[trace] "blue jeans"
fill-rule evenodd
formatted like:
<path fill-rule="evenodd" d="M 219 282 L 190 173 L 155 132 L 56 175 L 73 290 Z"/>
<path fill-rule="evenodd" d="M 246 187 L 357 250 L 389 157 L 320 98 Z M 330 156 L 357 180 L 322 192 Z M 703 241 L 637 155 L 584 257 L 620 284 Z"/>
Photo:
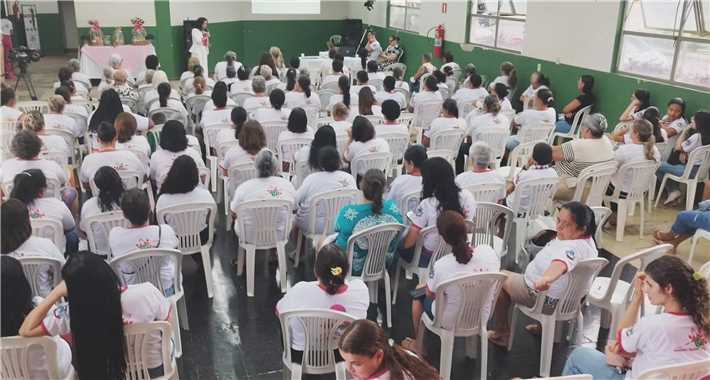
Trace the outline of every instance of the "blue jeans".
<path fill-rule="evenodd" d="M 682 164 L 670 164 L 666 161 L 663 161 L 660 166 L 656 173 L 657 179 L 660 181 L 662 181 L 664 175 L 668 173 L 677 176 L 682 176 L 685 170 L 686 165 Z M 666 181 L 666 188 L 668 193 L 669 193 L 678 189 L 678 183 L 674 181 Z M 697 173 L 699 166 L 695 166 L 691 172 L 691 178 L 694 178 Z"/>
<path fill-rule="evenodd" d="M 72 229 L 73 230 L 64 231 L 65 235 L 66 244 L 66 248 L 65 255 L 67 256 L 74 253 L 78 252 L 79 244 L 80 239 L 78 234 L 76 228 Z"/>
<path fill-rule="evenodd" d="M 567 120 L 562 119 L 562 120 L 557 121 L 555 125 L 555 132 L 563 133 L 567 133 L 569 132 L 571 128 L 571 124 L 566 121 Z"/>
<path fill-rule="evenodd" d="M 506 150 L 509 152 L 513 152 L 511 151 L 520 144 L 520 143 L 519 139 L 517 135 L 513 135 L 509 137 L 508 138 L 506 142 Z"/>
<path fill-rule="evenodd" d="M 671 229 L 674 234 L 686 235 L 689 236 L 694 234 L 698 228 L 710 231 L 710 211 L 681 211 L 678 215 Z"/>
<path fill-rule="evenodd" d="M 605 354 L 592 348 L 580 347 L 574 350 L 567 359 L 562 374 L 564 376 L 583 374 L 591 374 L 594 379 L 617 380 L 622 380 L 626 377 L 623 374 L 619 373 L 617 369 L 606 364 L 607 362 Z"/>

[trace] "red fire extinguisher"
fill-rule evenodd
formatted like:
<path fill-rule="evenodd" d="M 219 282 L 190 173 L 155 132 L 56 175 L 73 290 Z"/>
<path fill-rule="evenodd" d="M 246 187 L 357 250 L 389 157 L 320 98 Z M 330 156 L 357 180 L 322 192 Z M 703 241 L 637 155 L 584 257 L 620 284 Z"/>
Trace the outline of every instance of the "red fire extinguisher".
<path fill-rule="evenodd" d="M 442 50 L 445 32 L 444 25 L 440 24 L 436 27 L 435 31 L 434 46 L 434 56 L 438 58 L 442 58 Z"/>

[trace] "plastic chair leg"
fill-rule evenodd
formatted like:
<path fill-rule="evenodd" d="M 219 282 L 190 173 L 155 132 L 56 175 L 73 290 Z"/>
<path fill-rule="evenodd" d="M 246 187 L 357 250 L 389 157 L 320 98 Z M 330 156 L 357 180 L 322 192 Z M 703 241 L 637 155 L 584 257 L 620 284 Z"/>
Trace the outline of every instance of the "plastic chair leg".
<path fill-rule="evenodd" d="M 211 190 L 213 193 L 217 191 L 217 157 L 209 155 L 208 156 L 209 168 L 210 170 Z"/>
<path fill-rule="evenodd" d="M 240 246 L 238 249 L 237 256 L 237 275 L 239 276 L 243 275 L 244 271 L 245 257 L 245 252 L 244 248 Z"/>
<path fill-rule="evenodd" d="M 201 246 L 201 252 L 203 267 L 205 274 L 206 283 L 208 298 L 213 298 L 214 288 L 210 256 L 210 246 Z"/>
<path fill-rule="evenodd" d="M 186 305 L 186 301 L 184 296 L 179 300 L 177 302 L 177 310 L 179 317 L 180 327 L 185 330 L 189 330 L 189 323 Z"/>
<path fill-rule="evenodd" d="M 552 353 L 554 342 L 555 326 L 556 324 L 554 320 L 550 318 L 543 317 L 542 326 L 542 339 L 541 344 L 540 367 L 540 375 L 544 377 L 549 377 L 550 373 Z"/>
<path fill-rule="evenodd" d="M 246 254 L 246 271 L 247 293 L 247 297 L 254 297 L 254 287 L 255 265 L 255 252 L 256 250 L 254 246 L 245 246 Z"/>
<path fill-rule="evenodd" d="M 285 243 L 279 243 L 276 248 L 277 252 L 279 268 L 280 282 L 281 292 L 285 294 L 288 288 L 287 277 L 287 268 L 285 248 Z"/>
<path fill-rule="evenodd" d="M 401 271 L 402 267 L 400 259 L 397 260 L 396 268 L 394 274 L 394 282 L 392 288 L 393 293 L 392 298 L 392 304 L 396 304 L 399 284 L 399 279 L 401 275 Z"/>
<path fill-rule="evenodd" d="M 290 370 L 291 374 L 290 379 L 293 380 L 298 380 L 302 379 L 302 367 L 301 365 L 296 363 L 292 363 L 291 366 Z"/>
<path fill-rule="evenodd" d="M 640 238 L 643 238 L 645 221 L 645 203 L 643 198 L 642 198 L 639 203 L 640 209 L 640 224 L 639 228 Z"/>
<path fill-rule="evenodd" d="M 183 318 L 179 311 L 179 305 L 181 301 L 184 305 L 184 297 L 180 298 L 182 299 L 172 303 L 173 308 L 178 308 L 178 312 L 173 312 L 171 315 L 170 322 L 173 332 L 173 338 L 175 349 L 175 357 L 181 357 L 182 355 L 181 333 L 180 329 L 180 325 Z M 184 317 L 186 320 L 186 315 Z"/>
<path fill-rule="evenodd" d="M 664 189 L 668 178 L 667 174 L 665 174 L 663 178 L 657 194 L 656 195 L 655 207 L 657 208 Z"/>
<path fill-rule="evenodd" d="M 693 237 L 692 239 L 691 248 L 689 253 L 688 264 L 692 266 L 692 262 L 695 252 L 698 241 L 700 240 L 700 236 L 696 233 Z"/>
<path fill-rule="evenodd" d="M 517 322 L 518 317 L 517 314 L 517 306 L 512 307 L 512 317 L 510 325 L 508 344 L 507 350 L 510 351 L 512 348 L 512 346 L 515 334 L 515 330 Z"/>
<path fill-rule="evenodd" d="M 392 327 L 392 318 L 391 287 L 390 278 L 388 273 L 385 269 L 384 284 L 385 288 L 386 310 L 386 314 L 387 327 L 390 328 Z"/>
<path fill-rule="evenodd" d="M 441 342 L 440 363 L 440 368 L 439 372 L 442 379 L 447 380 L 451 379 L 451 371 L 452 361 L 454 342 L 454 336 L 446 331 L 442 331 L 440 335 Z"/>
<path fill-rule="evenodd" d="M 487 334 L 485 334 L 486 330 L 486 323 L 482 322 L 480 337 L 481 346 L 480 347 L 480 366 L 481 370 L 480 379 L 485 380 L 487 379 L 487 370 L 488 348 L 488 343 Z"/>
<path fill-rule="evenodd" d="M 304 241 L 306 238 L 303 233 L 303 231 L 299 231 L 298 234 L 296 248 L 294 258 L 293 256 L 294 262 L 294 268 L 298 268 L 300 261 L 300 255 Z"/>
<path fill-rule="evenodd" d="M 690 211 L 693 210 L 693 204 L 694 202 L 697 185 L 697 181 L 696 180 L 692 180 L 686 183 L 687 186 L 686 191 L 686 211 Z"/>
<path fill-rule="evenodd" d="M 335 364 L 335 370 L 336 380 L 346 380 L 347 376 L 345 364 L 344 362 L 339 362 Z"/>
<path fill-rule="evenodd" d="M 618 200 L 617 203 L 618 207 L 617 212 L 616 238 L 616 240 L 620 242 L 623 241 L 625 227 L 627 215 L 627 202 L 624 200 Z"/>

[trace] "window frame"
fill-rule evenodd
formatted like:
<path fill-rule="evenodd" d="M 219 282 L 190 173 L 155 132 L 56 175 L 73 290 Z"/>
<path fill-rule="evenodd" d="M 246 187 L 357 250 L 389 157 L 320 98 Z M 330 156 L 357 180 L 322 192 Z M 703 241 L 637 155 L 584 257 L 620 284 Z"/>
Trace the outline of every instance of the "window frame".
<path fill-rule="evenodd" d="M 419 2 L 419 6 L 417 7 L 406 4 L 410 2 L 406 0 L 404 5 L 393 4 L 391 0 L 386 3 L 388 4 L 387 13 L 387 22 L 388 28 L 390 28 L 398 31 L 414 33 L 418 33 L 418 30 L 412 29 L 407 29 L 407 22 L 408 20 L 407 13 L 409 9 L 414 9 L 421 10 L 421 0 Z M 404 10 L 404 28 L 396 27 L 391 24 L 391 11 L 392 7 L 398 8 Z"/>
<path fill-rule="evenodd" d="M 527 21 L 527 11 L 523 16 L 525 17 L 522 20 L 514 16 L 508 15 L 500 15 L 501 6 L 501 2 L 506 0 L 496 0 L 497 5 L 496 14 L 494 15 L 482 14 L 480 15 L 472 13 L 475 5 L 474 3 L 480 0 L 468 0 L 467 18 L 466 25 L 466 43 L 484 48 L 498 50 L 508 53 L 522 55 L 522 47 L 520 51 L 498 46 L 500 45 L 498 40 L 500 27 L 500 20 L 516 22 L 525 24 Z M 495 19 L 495 32 L 493 40 L 493 46 L 472 41 L 471 36 L 471 30 L 473 26 L 473 21 L 474 17 L 484 19 Z"/>
<path fill-rule="evenodd" d="M 615 58 L 614 71 L 620 74 L 645 80 L 660 82 L 694 89 L 707 91 L 710 87 L 676 80 L 678 64 L 681 48 L 684 42 L 689 42 L 705 44 L 710 48 L 710 35 L 708 39 L 695 36 L 684 35 L 684 30 L 685 24 L 679 26 L 677 31 L 670 30 L 667 28 L 655 28 L 661 31 L 671 32 L 671 34 L 644 32 L 629 30 L 625 30 L 626 20 L 630 10 L 629 0 L 624 0 L 621 5 L 623 7 L 620 16 L 618 40 L 618 47 Z M 620 67 L 624 44 L 624 38 L 626 35 L 639 37 L 674 41 L 673 54 L 670 71 L 670 76 L 668 79 L 649 76 L 647 75 L 623 71 Z M 677 0 L 683 2 L 683 6 L 680 12 L 685 12 L 690 2 L 695 2 L 695 9 L 692 16 L 695 20 L 698 29 L 700 34 L 705 33 L 710 34 L 710 30 L 705 30 L 705 23 L 702 6 L 702 0 Z M 642 0 L 638 0 L 641 7 L 643 7 Z M 642 14 L 645 23 L 645 14 Z M 706 5 L 710 6 L 710 2 Z"/>

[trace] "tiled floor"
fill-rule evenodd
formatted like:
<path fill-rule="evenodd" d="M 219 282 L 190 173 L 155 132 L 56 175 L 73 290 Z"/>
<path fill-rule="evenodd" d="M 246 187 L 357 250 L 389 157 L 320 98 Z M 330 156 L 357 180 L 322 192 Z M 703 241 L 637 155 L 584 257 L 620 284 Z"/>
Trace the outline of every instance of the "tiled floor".
<path fill-rule="evenodd" d="M 182 332 L 184 354 L 178 363 L 181 379 L 276 379 L 282 377 L 280 326 L 274 311 L 275 302 L 282 296 L 275 283 L 275 263 L 266 252 L 257 254 L 255 290 L 255 298 L 246 298 L 245 278 L 236 276 L 233 261 L 236 257 L 236 243 L 232 233 L 226 233 L 221 219 L 217 227 L 217 234 L 212 251 L 215 292 L 213 299 L 207 299 L 202 270 L 191 259 L 186 258 L 183 265 L 190 329 Z M 536 376 L 538 371 L 540 339 L 526 332 L 523 328 L 526 322 L 519 324 L 512 352 L 507 352 L 489 345 L 488 377 L 492 379 L 504 379 Z M 615 242 L 613 234 L 605 233 L 603 239 L 604 248 L 614 253 L 602 252 L 612 262 L 602 274 L 608 273 L 617 259 L 614 255 L 623 256 L 652 245 L 649 234 L 656 228 L 666 228 L 672 223 L 678 210 L 660 207 L 647 216 L 645 238 L 638 237 L 638 213 L 628 221 L 624 242 Z M 408 290 L 413 288 L 414 282 L 405 280 L 400 287 L 398 303 L 392 309 L 394 327 L 387 332 L 396 342 L 411 334 L 411 298 Z M 32 78 L 42 100 L 51 93 L 51 83 L 55 81 L 57 70 L 70 56 L 62 57 L 43 57 L 41 61 L 31 65 Z M 480 371 L 478 361 L 464 358 L 462 342 L 456 342 L 452 379 L 473 379 L 479 377 Z M 594 346 L 599 328 L 599 311 L 591 307 L 586 309 L 582 343 Z M 569 345 L 561 342 L 555 346 L 552 375 L 560 374 Z M 288 271 L 290 282 L 313 279 L 311 262 L 307 261 L 297 269 Z M 703 242 L 698 248 L 693 265 L 697 267 L 710 259 L 710 244 Z M 438 338 L 428 335 L 429 356 L 434 364 L 438 363 Z M 22 86 L 18 91 L 19 100 L 30 100 Z M 687 258 L 689 242 L 681 246 L 679 253 Z M 625 278 L 631 278 L 634 273 L 626 273 Z"/>

